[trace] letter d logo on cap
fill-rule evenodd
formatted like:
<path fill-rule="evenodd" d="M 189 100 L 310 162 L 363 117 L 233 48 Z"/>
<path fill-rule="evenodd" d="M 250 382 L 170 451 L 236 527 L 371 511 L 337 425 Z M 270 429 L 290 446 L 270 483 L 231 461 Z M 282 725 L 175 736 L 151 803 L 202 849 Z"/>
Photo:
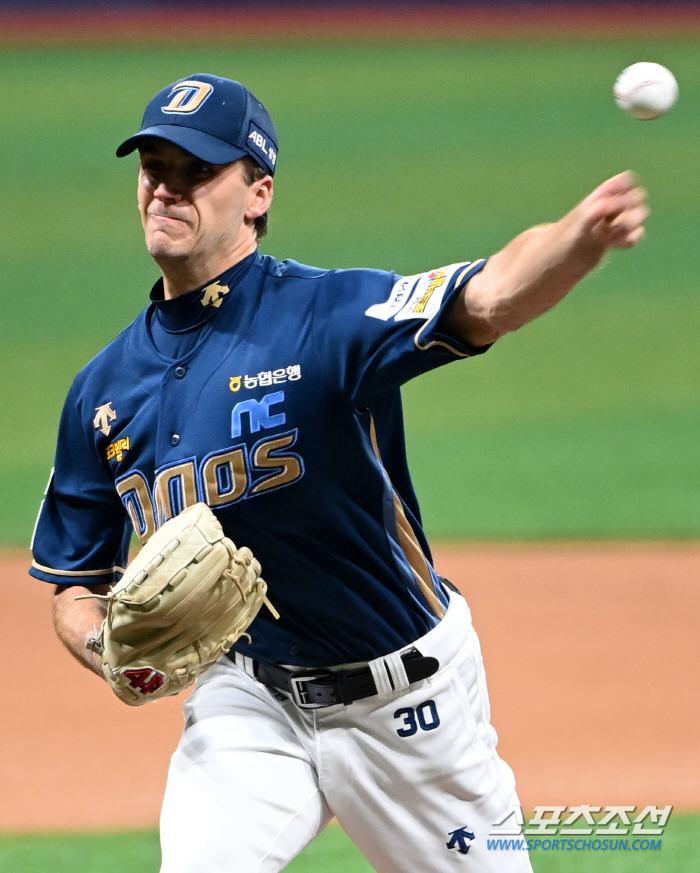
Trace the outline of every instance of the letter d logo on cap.
<path fill-rule="evenodd" d="M 188 114 L 196 112 L 203 104 L 213 91 L 213 86 L 207 83 L 191 80 L 178 83 L 172 88 L 170 104 L 161 108 L 161 112 L 168 113 Z"/>

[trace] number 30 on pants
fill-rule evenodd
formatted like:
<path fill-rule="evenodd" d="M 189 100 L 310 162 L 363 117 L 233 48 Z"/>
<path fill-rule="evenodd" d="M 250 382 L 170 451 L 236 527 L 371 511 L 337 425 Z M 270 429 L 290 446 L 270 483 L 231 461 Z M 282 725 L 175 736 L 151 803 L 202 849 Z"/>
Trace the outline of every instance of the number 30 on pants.
<path fill-rule="evenodd" d="M 438 728 L 440 724 L 440 720 L 436 705 L 434 700 L 428 700 L 415 707 L 407 707 L 398 709 L 394 714 L 394 719 L 403 718 L 402 727 L 397 728 L 397 734 L 402 737 L 407 737 L 415 735 L 419 729 L 426 731 L 430 731 Z"/>

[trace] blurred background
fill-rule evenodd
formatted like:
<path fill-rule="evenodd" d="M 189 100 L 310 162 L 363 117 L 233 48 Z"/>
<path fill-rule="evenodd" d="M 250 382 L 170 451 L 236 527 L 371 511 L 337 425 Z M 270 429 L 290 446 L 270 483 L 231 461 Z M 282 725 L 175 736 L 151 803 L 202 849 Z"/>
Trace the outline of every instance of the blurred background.
<path fill-rule="evenodd" d="M 278 129 L 280 149 L 271 227 L 261 251 L 323 267 L 368 266 L 406 274 L 490 255 L 526 226 L 556 220 L 606 177 L 632 168 L 648 189 L 652 210 L 647 239 L 633 251 L 616 253 L 558 308 L 478 359 L 446 367 L 405 387 L 409 457 L 429 536 L 438 543 L 684 543 L 693 551 L 700 531 L 699 399 L 700 135 L 700 3 L 422 2 L 157 2 L 43 3 L 0 0 L 0 192 L 0 539 L 19 574 L 52 462 L 60 408 L 76 371 L 140 313 L 157 273 L 143 246 L 135 196 L 136 158 L 115 159 L 116 144 L 138 128 L 145 104 L 156 91 L 180 77 L 206 71 L 241 80 L 266 103 Z M 680 84 L 680 101 L 664 119 L 635 122 L 615 107 L 611 85 L 624 67 L 642 59 L 668 65 Z M 5 628 L 14 623 L 11 610 L 4 611 Z"/>
<path fill-rule="evenodd" d="M 650 23 L 646 39 L 622 40 L 620 18 L 611 17 L 612 37 L 543 39 L 482 39 L 468 27 L 471 14 L 488 17 L 488 10 L 455 4 L 442 7 L 453 32 L 463 15 L 459 39 L 434 27 L 434 39 L 392 38 L 391 16 L 385 17 L 375 40 L 344 39 L 343 27 L 353 4 L 339 4 L 338 30 L 329 18 L 327 40 L 258 42 L 249 35 L 252 5 L 245 5 L 246 37 L 241 39 L 234 10 L 215 6 L 218 40 L 204 45 L 194 29 L 186 43 L 140 26 L 160 19 L 162 4 L 100 3 L 57 19 L 66 42 L 46 47 L 26 32 L 23 45 L 5 45 L 0 53 L 2 125 L 0 244 L 3 286 L 0 301 L 0 541 L 26 545 L 52 462 L 59 409 L 74 374 L 142 309 L 156 272 L 144 248 L 135 203 L 136 158 L 115 159 L 114 146 L 138 125 L 148 96 L 182 75 L 207 71 L 242 80 L 268 104 L 280 135 L 280 161 L 271 226 L 262 251 L 325 267 L 363 265 L 408 273 L 491 254 L 528 225 L 557 219 L 603 179 L 626 168 L 635 169 L 649 190 L 653 212 L 645 242 L 632 252 L 617 253 L 552 315 L 501 341 L 497 353 L 434 373 L 408 386 L 405 392 L 410 454 L 429 534 L 442 539 L 688 538 L 697 536 L 700 513 L 697 458 L 700 303 L 697 292 L 700 175 L 697 169 L 700 87 L 698 42 L 682 33 L 659 41 Z M 641 57 L 669 65 L 680 83 L 681 100 L 668 116 L 653 122 L 634 122 L 615 106 L 610 89 L 619 71 Z M 95 10 L 119 11 L 122 32 L 94 34 Z M 388 8 L 394 18 L 431 18 L 431 8 L 408 3 Z M 262 20 L 290 15 L 288 5 L 257 3 Z M 54 2 L 51 13 L 27 17 L 38 32 L 63 4 Z M 492 12 L 509 14 L 517 26 L 518 3 L 500 3 Z M 172 22 L 181 6 L 191 16 L 193 5 L 174 3 L 164 17 Z M 549 24 L 573 7 L 551 3 Z M 11 21 L 24 3 L 0 4 Z M 372 29 L 372 10 L 364 3 L 362 25 Z M 662 18 L 675 7 L 656 3 Z M 206 4 L 196 4 L 198 17 L 207 18 Z"/>

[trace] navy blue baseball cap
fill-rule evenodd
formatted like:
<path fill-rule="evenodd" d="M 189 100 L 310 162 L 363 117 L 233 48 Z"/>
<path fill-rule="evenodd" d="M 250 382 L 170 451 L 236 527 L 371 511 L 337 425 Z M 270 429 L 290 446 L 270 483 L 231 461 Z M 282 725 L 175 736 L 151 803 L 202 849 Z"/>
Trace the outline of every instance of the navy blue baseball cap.
<path fill-rule="evenodd" d="M 212 164 L 226 164 L 248 155 L 257 161 L 270 175 L 274 175 L 278 148 L 277 134 L 269 114 L 261 102 L 239 82 L 207 74 L 194 74 L 161 90 L 146 107 L 140 131 L 123 142 L 116 151 L 117 157 L 123 157 L 139 147 L 144 137 L 153 136 L 174 143 L 202 160 Z"/>

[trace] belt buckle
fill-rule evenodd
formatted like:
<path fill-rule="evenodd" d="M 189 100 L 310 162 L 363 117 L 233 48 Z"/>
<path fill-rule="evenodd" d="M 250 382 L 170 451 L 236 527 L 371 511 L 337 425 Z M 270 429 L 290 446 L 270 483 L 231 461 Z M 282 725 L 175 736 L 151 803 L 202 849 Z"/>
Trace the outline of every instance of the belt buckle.
<path fill-rule="evenodd" d="M 315 679 L 324 678 L 324 674 L 295 674 L 289 676 L 290 684 L 290 691 L 293 702 L 300 708 L 305 709 L 323 708 L 326 704 L 313 703 L 308 701 L 308 691 L 301 686 Z"/>

